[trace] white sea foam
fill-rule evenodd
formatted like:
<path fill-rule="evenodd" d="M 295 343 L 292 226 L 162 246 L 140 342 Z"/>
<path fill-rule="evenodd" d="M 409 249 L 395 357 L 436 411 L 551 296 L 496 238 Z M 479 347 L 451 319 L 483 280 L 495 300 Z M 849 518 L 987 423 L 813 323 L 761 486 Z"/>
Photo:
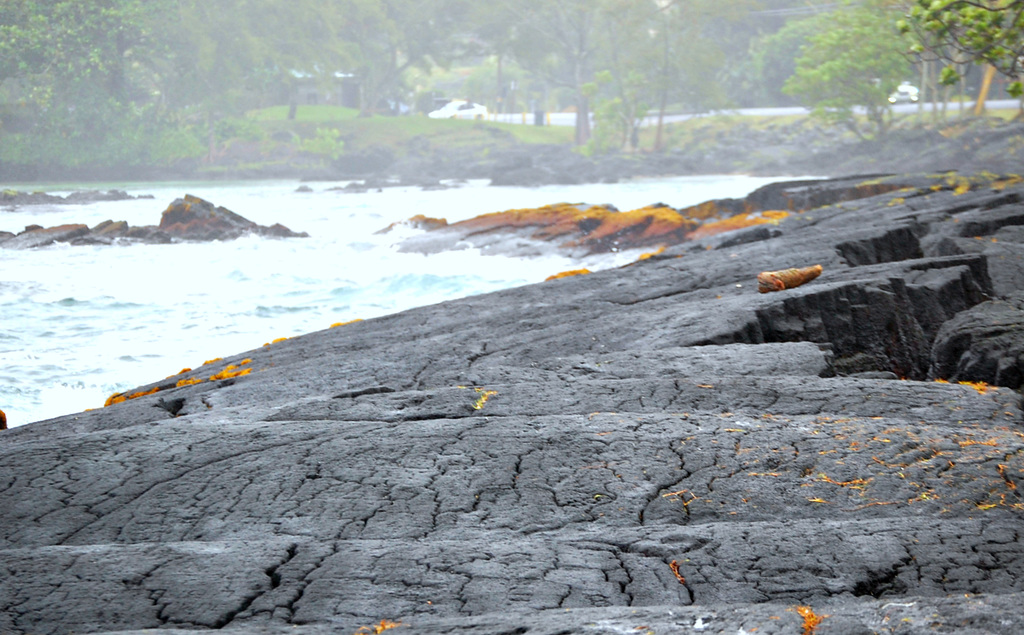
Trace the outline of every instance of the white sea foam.
<path fill-rule="evenodd" d="M 604 269 L 635 260 L 636 254 L 613 254 L 578 260 L 552 256 L 528 259 L 485 256 L 471 249 L 428 256 L 398 252 L 393 244 L 416 231 L 405 227 L 381 236 L 374 232 L 419 213 L 456 222 L 483 213 L 562 202 L 611 203 L 623 211 L 658 202 L 679 207 L 721 197 L 739 197 L 774 179 L 742 177 L 694 177 L 635 181 L 630 183 L 536 188 L 494 188 L 476 182 L 454 189 L 427 191 L 407 187 L 355 194 L 327 190 L 336 184 L 310 183 L 313 193 L 298 193 L 294 182 L 114 184 L 84 185 L 81 189 L 124 189 L 135 195 L 152 194 L 154 199 L 61 206 L 30 206 L 0 211 L 0 230 L 17 232 L 30 224 L 97 223 L 107 219 L 128 221 L 132 225 L 157 225 L 162 210 L 174 199 L 190 192 L 262 224 L 281 223 L 311 238 L 282 240 L 251 237 L 228 242 L 117 246 L 56 246 L 35 250 L 0 250 L 0 405 L 12 426 L 100 406 L 109 394 L 163 378 L 208 359 L 255 349 L 270 340 L 323 329 L 336 322 L 370 318 L 436 302 L 541 281 L 553 273 L 576 268 Z M 66 193 L 78 188 L 72 185 L 45 186 L 52 193 Z M 9 185 L 17 190 L 45 189 L 38 185 Z"/>

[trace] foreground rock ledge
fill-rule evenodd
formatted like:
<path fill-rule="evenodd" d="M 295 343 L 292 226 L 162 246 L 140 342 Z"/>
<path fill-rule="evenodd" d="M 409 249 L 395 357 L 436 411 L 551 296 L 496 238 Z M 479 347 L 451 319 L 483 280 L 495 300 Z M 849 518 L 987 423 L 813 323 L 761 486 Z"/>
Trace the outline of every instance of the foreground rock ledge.
<path fill-rule="evenodd" d="M 121 404 L 6 431 L 0 439 L 0 562 L 12 583 L 0 586 L 0 633 L 106 632 L 160 628 L 258 633 L 327 633 L 402 622 L 396 633 L 621 633 L 625 632 L 794 633 L 813 623 L 815 633 L 925 632 L 1018 633 L 1022 631 L 1024 431 L 1012 332 L 1021 317 L 1023 185 L 979 179 L 972 188 L 908 189 L 792 215 L 765 233 L 727 233 L 688 242 L 628 267 L 458 300 L 288 339 L 129 391 Z M 757 272 L 822 263 L 822 277 L 796 289 L 759 295 Z"/>

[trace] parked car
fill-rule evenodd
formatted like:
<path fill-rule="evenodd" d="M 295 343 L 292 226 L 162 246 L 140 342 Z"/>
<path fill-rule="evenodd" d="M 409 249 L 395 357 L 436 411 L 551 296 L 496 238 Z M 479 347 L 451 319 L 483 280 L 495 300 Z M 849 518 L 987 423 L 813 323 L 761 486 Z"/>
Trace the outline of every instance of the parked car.
<path fill-rule="evenodd" d="M 488 112 L 487 108 L 480 104 L 463 100 L 454 100 L 449 102 L 439 109 L 429 113 L 428 117 L 436 119 L 454 118 L 461 119 L 483 119 L 487 116 Z"/>
<path fill-rule="evenodd" d="M 917 103 L 919 100 L 919 89 L 908 82 L 902 82 L 892 94 L 888 97 L 888 101 L 892 104 L 903 103 Z"/>

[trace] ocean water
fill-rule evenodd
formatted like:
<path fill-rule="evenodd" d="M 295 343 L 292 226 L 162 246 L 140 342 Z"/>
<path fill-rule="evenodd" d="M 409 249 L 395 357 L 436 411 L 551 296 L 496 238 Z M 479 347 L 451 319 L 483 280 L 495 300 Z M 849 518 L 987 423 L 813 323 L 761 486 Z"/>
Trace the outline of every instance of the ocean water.
<path fill-rule="evenodd" d="M 380 236 L 376 231 L 417 214 L 457 221 L 488 212 L 560 202 L 610 203 L 625 211 L 660 201 L 677 207 L 723 197 L 740 197 L 775 179 L 733 176 L 639 180 L 618 184 L 508 188 L 473 182 L 449 189 L 389 188 L 381 192 L 345 193 L 328 190 L 339 183 L 306 183 L 314 192 L 297 193 L 298 182 L 176 183 L 4 184 L 0 186 L 65 194 L 78 189 L 123 189 L 134 195 L 153 195 L 153 199 L 74 205 L 0 208 L 0 230 L 18 232 L 31 223 L 44 226 L 124 220 L 133 225 L 156 225 L 169 202 L 189 192 L 264 225 L 280 222 L 295 231 L 309 232 L 310 238 L 280 239 L 249 237 L 223 242 L 158 245 L 72 246 L 61 244 L 34 250 L 0 250 L 0 405 L 11 427 L 101 406 L 110 394 L 163 378 L 208 360 L 256 348 L 271 340 L 324 329 L 334 323 L 374 317 L 451 299 L 542 281 L 551 274 L 582 267 L 597 271 L 633 262 L 640 252 L 610 254 L 581 259 L 552 256 L 523 259 L 482 255 L 473 249 L 430 255 L 399 253 L 395 244 L 415 231 L 407 227 Z"/>

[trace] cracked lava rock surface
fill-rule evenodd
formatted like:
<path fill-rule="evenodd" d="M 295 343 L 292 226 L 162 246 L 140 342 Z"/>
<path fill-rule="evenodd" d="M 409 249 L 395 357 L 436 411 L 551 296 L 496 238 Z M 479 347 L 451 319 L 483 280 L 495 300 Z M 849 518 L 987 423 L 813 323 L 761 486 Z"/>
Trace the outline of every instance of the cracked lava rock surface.
<path fill-rule="evenodd" d="M 397 633 L 1024 633 L 1024 500 L 1024 435 L 1020 393 L 1024 315 L 1024 184 L 987 179 L 956 185 L 922 175 L 902 190 L 796 213 L 778 223 L 676 245 L 633 265 L 430 306 L 281 341 L 132 391 L 109 407 L 16 428 L 0 434 L 0 633 L 186 632 L 295 633 L 379 632 L 393 626 Z M 823 264 L 822 277 L 796 289 L 759 295 L 755 279 L 759 271 Z"/>

